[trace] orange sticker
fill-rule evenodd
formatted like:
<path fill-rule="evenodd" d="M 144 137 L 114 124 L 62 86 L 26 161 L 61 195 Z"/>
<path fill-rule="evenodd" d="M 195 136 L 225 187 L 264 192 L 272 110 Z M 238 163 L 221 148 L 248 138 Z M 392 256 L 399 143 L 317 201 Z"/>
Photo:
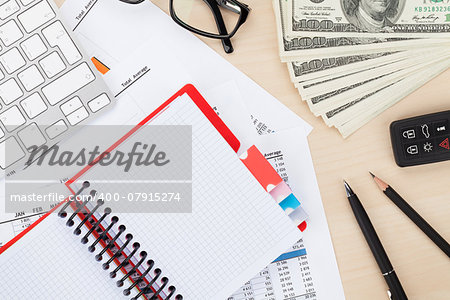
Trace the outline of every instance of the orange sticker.
<path fill-rule="evenodd" d="M 105 75 L 110 69 L 99 60 L 95 57 L 92 57 L 91 60 L 96 68 L 101 74 Z"/>

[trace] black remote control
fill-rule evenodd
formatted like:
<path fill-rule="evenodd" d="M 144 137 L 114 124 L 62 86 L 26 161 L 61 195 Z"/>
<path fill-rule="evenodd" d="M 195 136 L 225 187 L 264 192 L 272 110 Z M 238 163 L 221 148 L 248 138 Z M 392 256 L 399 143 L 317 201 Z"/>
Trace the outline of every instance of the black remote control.
<path fill-rule="evenodd" d="M 410 118 L 393 122 L 390 127 L 392 145 L 396 162 L 401 167 L 412 166 L 450 160 L 450 111 L 446 111 L 437 113 Z"/>

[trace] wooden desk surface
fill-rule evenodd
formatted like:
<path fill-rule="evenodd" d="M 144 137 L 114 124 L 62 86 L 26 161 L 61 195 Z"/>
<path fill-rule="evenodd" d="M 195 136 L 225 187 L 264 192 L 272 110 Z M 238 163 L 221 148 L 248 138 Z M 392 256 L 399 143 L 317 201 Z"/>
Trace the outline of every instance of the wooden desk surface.
<path fill-rule="evenodd" d="M 280 62 L 277 46 L 276 27 L 271 0 L 242 0 L 252 8 L 248 20 L 233 39 L 235 51 L 232 55 L 224 54 L 220 41 L 203 39 L 210 46 L 314 127 L 309 139 L 319 184 L 344 288 L 347 299 L 387 299 L 385 283 L 348 205 L 342 182 L 344 178 L 349 182 L 364 204 L 410 299 L 450 299 L 450 260 L 402 213 L 379 191 L 368 173 L 369 169 L 390 184 L 446 239 L 450 241 L 450 162 L 402 169 L 396 166 L 392 154 L 388 129 L 391 122 L 402 118 L 450 109 L 450 70 L 430 82 L 392 108 L 385 112 L 345 141 L 336 130 L 327 127 L 322 121 L 311 114 L 291 82 L 285 65 Z M 152 1 L 167 12 L 168 0 Z M 55 0 L 60 4 L 65 0 Z"/>

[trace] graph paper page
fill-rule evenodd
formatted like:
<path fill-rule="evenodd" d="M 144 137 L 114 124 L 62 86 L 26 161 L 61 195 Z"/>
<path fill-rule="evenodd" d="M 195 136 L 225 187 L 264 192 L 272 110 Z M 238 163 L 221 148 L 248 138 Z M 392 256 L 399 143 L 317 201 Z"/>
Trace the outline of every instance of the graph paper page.
<path fill-rule="evenodd" d="M 16 300 L 29 299 L 119 299 L 123 297 L 121 290 L 115 286 L 115 282 L 109 278 L 108 273 L 102 269 L 101 264 L 95 261 L 94 255 L 87 250 L 87 246 L 80 243 L 80 237 L 74 236 L 71 229 L 65 226 L 65 219 L 61 219 L 56 214 L 52 214 L 34 228 L 21 239 L 3 253 L 0 257 L 0 299 Z"/>
<path fill-rule="evenodd" d="M 192 213 L 181 214 L 177 213 L 158 214 L 122 213 L 118 214 L 120 221 L 141 245 L 141 249 L 146 249 L 171 282 L 186 299 L 226 299 L 239 287 L 301 238 L 300 232 L 277 204 L 249 172 L 233 150 L 190 98 L 185 94 L 172 102 L 170 106 L 160 115 L 149 123 L 153 125 L 192 125 L 193 140 L 192 145 L 193 159 L 192 164 L 193 202 Z M 90 176 L 106 178 L 112 174 L 93 174 L 93 172 L 102 172 L 102 167 L 95 166 L 78 180 L 78 183 L 88 180 Z M 102 193 L 102 183 L 93 183 L 91 187 Z"/>

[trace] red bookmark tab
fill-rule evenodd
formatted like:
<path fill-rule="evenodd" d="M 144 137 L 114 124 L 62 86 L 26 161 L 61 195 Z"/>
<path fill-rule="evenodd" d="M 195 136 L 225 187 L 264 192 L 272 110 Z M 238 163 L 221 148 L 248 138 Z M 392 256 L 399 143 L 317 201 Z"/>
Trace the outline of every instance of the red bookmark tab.
<path fill-rule="evenodd" d="M 282 179 L 271 165 L 257 148 L 256 146 L 251 146 L 246 152 L 241 155 L 241 160 L 247 167 L 253 175 L 268 193 L 271 191 L 283 181 Z"/>
<path fill-rule="evenodd" d="M 306 221 L 303 221 L 299 226 L 298 224 L 298 228 L 303 232 L 306 230 L 307 226 L 307 225 Z"/>

